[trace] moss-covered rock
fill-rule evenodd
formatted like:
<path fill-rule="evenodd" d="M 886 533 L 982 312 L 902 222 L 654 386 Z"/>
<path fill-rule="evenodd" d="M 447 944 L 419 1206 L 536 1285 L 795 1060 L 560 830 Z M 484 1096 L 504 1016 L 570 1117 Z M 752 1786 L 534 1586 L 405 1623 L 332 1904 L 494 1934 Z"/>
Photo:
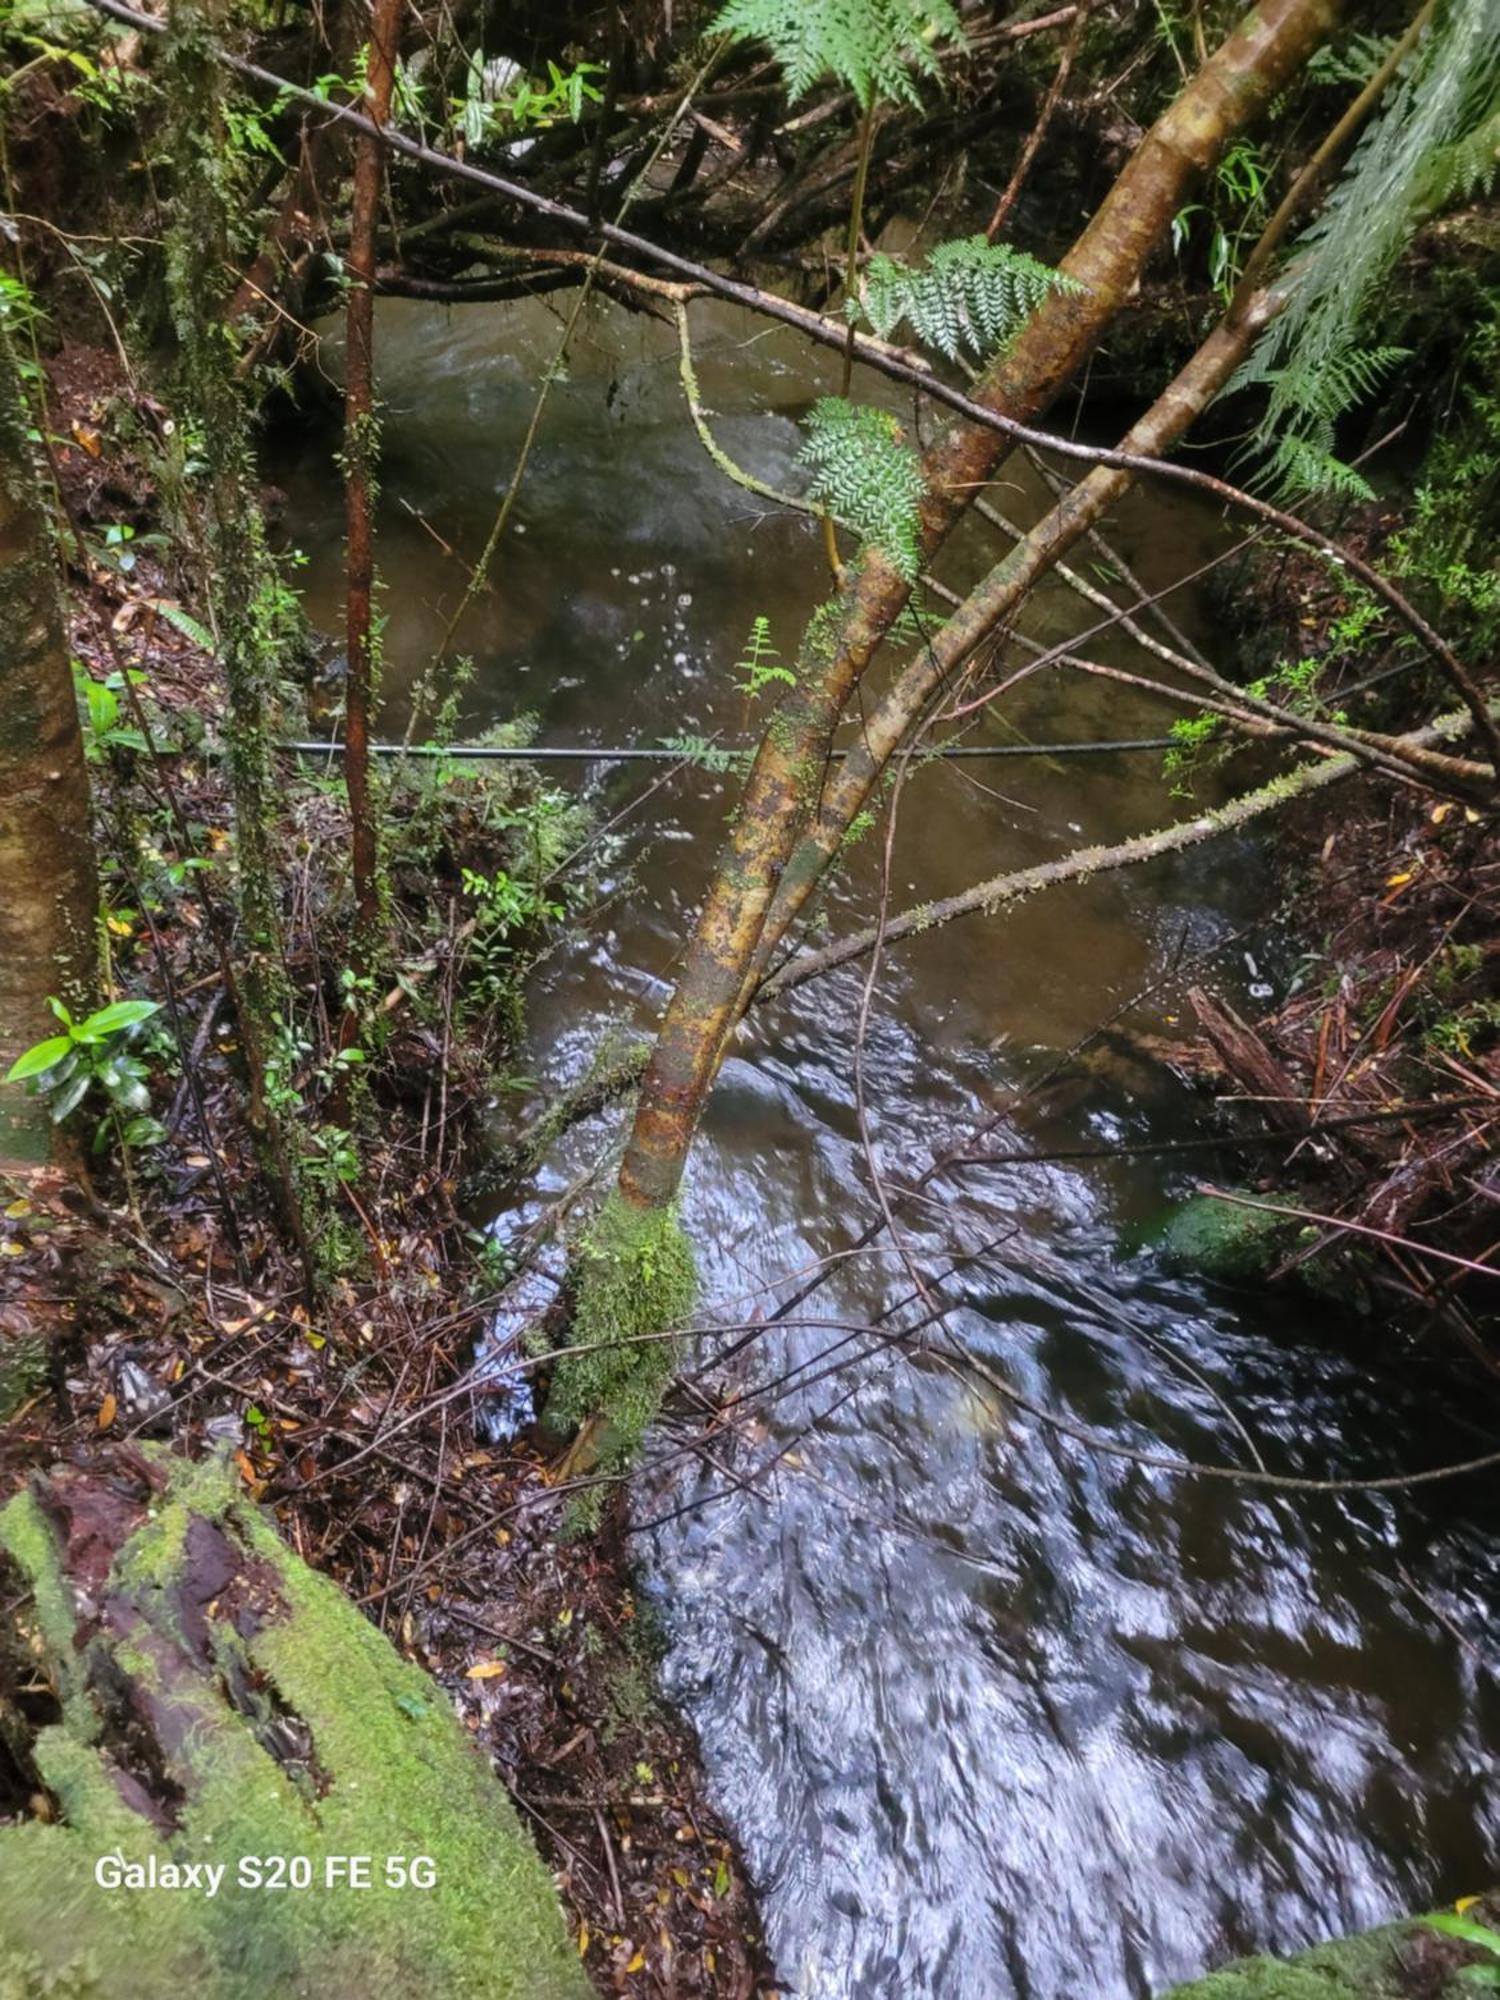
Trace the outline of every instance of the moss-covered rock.
<path fill-rule="evenodd" d="M 1326 1943 L 1285 1959 L 1262 1956 L 1245 1959 L 1170 1990 L 1161 2000 L 1454 2000 L 1477 1989 L 1463 1976 L 1467 1967 L 1488 1961 L 1487 1954 L 1453 1938 L 1440 1936 L 1418 1919 Z"/>
<path fill-rule="evenodd" d="M 1200 1194 L 1181 1202 L 1146 1239 L 1169 1266 L 1232 1282 L 1243 1282 L 1265 1277 L 1293 1239 L 1297 1225 L 1285 1216 Z"/>
<path fill-rule="evenodd" d="M 211 2000 L 263 2000 L 269 1994 L 367 2000 L 409 1992 L 522 2000 L 581 2000 L 590 1990 L 569 1943 L 553 1885 L 504 1792 L 433 1682 L 404 1661 L 333 1585 L 294 1558 L 220 1463 L 194 1467 L 154 1451 L 121 1446 L 102 1464 L 39 1477 L 0 1514 L 0 1546 L 25 1575 L 32 1592 L 20 1638 L 58 1695 L 59 1718 L 36 1735 L 27 1776 L 48 1797 L 50 1815 L 0 1825 L 0 2000 L 109 1993 L 111 2000 L 154 2000 L 178 1990 Z M 179 1886 L 112 1886 L 130 1868 L 152 1871 Z M 369 1857 L 369 1887 L 350 1887 L 348 1857 Z M 182 1877 L 189 1865 L 223 1870 L 211 1895 L 212 1876 Z"/>

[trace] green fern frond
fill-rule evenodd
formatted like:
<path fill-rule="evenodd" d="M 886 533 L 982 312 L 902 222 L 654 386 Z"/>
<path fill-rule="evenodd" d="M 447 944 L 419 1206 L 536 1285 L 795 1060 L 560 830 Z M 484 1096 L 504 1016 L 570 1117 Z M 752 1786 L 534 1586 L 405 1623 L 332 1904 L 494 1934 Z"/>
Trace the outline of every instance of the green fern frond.
<path fill-rule="evenodd" d="M 919 505 L 925 489 L 918 454 L 905 440 L 897 420 L 887 412 L 832 396 L 818 400 L 806 421 L 807 436 L 798 460 L 811 468 L 810 497 L 852 527 L 862 544 L 875 548 L 908 581 L 914 580 L 920 568 L 920 534 Z"/>
<path fill-rule="evenodd" d="M 1384 345 L 1366 348 L 1352 347 L 1330 357 L 1321 372 L 1296 379 L 1293 419 L 1283 436 L 1298 439 L 1332 461 L 1337 421 L 1344 413 L 1370 398 L 1401 362 L 1409 358 L 1410 349 Z M 1288 378 L 1287 368 L 1267 368 L 1254 356 L 1231 382 L 1231 388 L 1262 384 L 1271 390 L 1273 406 Z M 1293 459 L 1278 460 L 1278 442 L 1261 437 L 1257 440 L 1269 454 L 1266 465 L 1278 462 L 1291 466 Z M 1307 493 L 1317 490 L 1314 484 L 1300 479 L 1296 490 Z M 1297 463 L 1303 472 L 1310 468 L 1311 460 Z"/>
<path fill-rule="evenodd" d="M 1310 80 L 1362 88 L 1376 73 L 1392 48 L 1391 37 L 1356 32 L 1341 47 L 1329 42 L 1320 48 L 1308 62 L 1306 74 Z"/>
<path fill-rule="evenodd" d="M 1437 153 L 1423 177 L 1419 206 L 1423 212 L 1433 212 L 1479 193 L 1491 195 L 1500 176 L 1500 104 L 1465 136 Z"/>
<path fill-rule="evenodd" d="M 745 751 L 720 745 L 699 734 L 680 734 L 658 740 L 661 747 L 692 766 L 717 774 L 746 770 L 749 760 Z"/>
<path fill-rule="evenodd" d="M 737 690 L 753 701 L 770 685 L 796 686 L 796 673 L 780 661 L 779 651 L 771 641 L 769 618 L 762 614 L 755 617 L 741 658 L 736 664 L 735 672 L 742 677 L 735 682 Z"/>
<path fill-rule="evenodd" d="M 1419 222 L 1456 191 L 1495 178 L 1493 121 L 1500 119 L 1500 9 L 1493 0 L 1448 0 L 1362 138 L 1320 216 L 1303 235 L 1285 278 L 1286 305 L 1230 388 L 1262 383 L 1271 391 L 1250 449 L 1265 452 L 1272 476 L 1305 478 L 1320 461 L 1328 469 L 1337 418 L 1369 396 L 1399 356 L 1394 349 L 1360 349 L 1357 335 L 1369 302 Z M 1350 492 L 1347 477 L 1332 474 L 1315 490 Z M 1289 439 L 1307 449 L 1286 451 Z"/>
<path fill-rule="evenodd" d="M 937 245 L 922 265 L 913 267 L 882 253 L 872 258 L 865 276 L 862 300 L 847 305 L 851 319 L 861 311 L 881 338 L 888 338 L 904 320 L 919 340 L 955 360 L 965 349 L 978 360 L 990 356 L 1008 341 L 1052 293 L 1082 290 L 1078 281 L 1028 255 L 974 235 Z"/>
<path fill-rule="evenodd" d="M 823 81 L 831 78 L 853 92 L 863 110 L 878 100 L 919 104 L 918 77 L 936 78 L 940 70 L 934 44 L 944 40 L 962 43 L 965 35 L 952 0 L 730 0 L 713 21 L 711 32 L 767 43 L 784 75 L 789 98 L 793 103 Z"/>
<path fill-rule="evenodd" d="M 1374 489 L 1357 469 L 1337 457 L 1329 447 L 1315 439 L 1287 434 L 1276 445 L 1262 466 L 1263 481 L 1281 498 L 1294 501 L 1301 498 L 1332 497 L 1354 501 L 1375 499 Z"/>
<path fill-rule="evenodd" d="M 213 654 L 216 650 L 216 641 L 207 627 L 172 600 L 161 598 L 147 600 L 156 613 L 203 652 Z"/>

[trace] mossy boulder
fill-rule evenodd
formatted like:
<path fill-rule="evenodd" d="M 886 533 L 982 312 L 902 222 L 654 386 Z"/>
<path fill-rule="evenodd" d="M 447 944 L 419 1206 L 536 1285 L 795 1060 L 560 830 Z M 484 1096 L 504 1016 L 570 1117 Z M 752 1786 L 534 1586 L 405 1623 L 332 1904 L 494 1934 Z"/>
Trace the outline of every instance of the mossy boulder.
<path fill-rule="evenodd" d="M 1326 1943 L 1284 1959 L 1262 1956 L 1245 1959 L 1170 1990 L 1161 2000 L 1454 2000 L 1477 1989 L 1463 1974 L 1476 1963 L 1494 1963 L 1487 1953 L 1460 1940 L 1440 1935 L 1415 1919 Z"/>
<path fill-rule="evenodd" d="M 107 1994 L 111 2000 L 155 2000 L 178 1991 L 202 2000 L 264 2000 L 268 1994 L 351 2000 L 418 1992 L 454 1999 L 580 2000 L 591 1991 L 570 1944 L 553 1884 L 504 1791 L 433 1681 L 405 1661 L 333 1585 L 292 1556 L 222 1462 L 193 1466 L 154 1449 L 121 1446 L 91 1463 L 40 1475 L 0 1513 L 0 1546 L 30 1590 L 0 1641 L 0 1679 L 29 1685 L 34 1736 L 17 1744 L 18 1696 L 0 1710 L 0 1828 L 0 2000 Z M 347 1859 L 368 1856 L 369 1886 L 351 1886 Z"/>
<path fill-rule="evenodd" d="M 1184 1199 L 1145 1239 L 1168 1266 L 1233 1283 L 1265 1279 L 1295 1237 L 1297 1223 L 1284 1216 L 1204 1194 Z"/>

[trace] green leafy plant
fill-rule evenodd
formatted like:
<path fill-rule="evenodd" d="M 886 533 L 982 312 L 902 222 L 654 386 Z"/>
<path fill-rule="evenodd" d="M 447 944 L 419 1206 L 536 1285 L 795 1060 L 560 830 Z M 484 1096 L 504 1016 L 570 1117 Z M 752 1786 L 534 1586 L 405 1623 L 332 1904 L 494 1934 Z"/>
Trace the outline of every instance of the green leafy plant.
<path fill-rule="evenodd" d="M 1469 341 L 1463 380 L 1447 421 L 1435 429 L 1415 497 L 1409 524 L 1391 544 L 1399 574 L 1430 605 L 1444 634 L 1478 659 L 1493 655 L 1500 642 L 1500 569 L 1495 566 L 1493 549 L 1496 513 L 1500 503 L 1500 313 L 1500 302 L 1484 292 L 1467 310 L 1483 314 Z"/>
<path fill-rule="evenodd" d="M 1458 1978 L 1467 1985 L 1489 1990 L 1500 1990 L 1500 1932 L 1485 1924 L 1461 1914 L 1438 1913 L 1422 1919 L 1428 1927 L 1443 1935 L 1482 1949 L 1490 1955 L 1491 1962 L 1466 1966 L 1459 1971 Z"/>
<path fill-rule="evenodd" d="M 961 19 L 949 0 L 730 0 L 711 23 L 711 32 L 766 42 L 785 77 L 789 97 L 794 103 L 825 79 L 834 79 L 852 92 L 864 111 L 879 99 L 915 105 L 920 102 L 917 79 L 940 74 L 935 45 L 944 40 L 963 42 Z"/>
<path fill-rule="evenodd" d="M 462 870 L 463 891 L 475 904 L 475 926 L 470 946 L 469 997 L 485 1008 L 514 1002 L 516 975 L 512 942 L 514 934 L 565 915 L 564 904 L 549 896 L 540 882 L 518 878 L 501 868 L 488 875 L 467 867 Z"/>
<path fill-rule="evenodd" d="M 112 1130 L 123 1148 L 156 1145 L 166 1136 L 163 1128 L 150 1114 L 146 1064 L 129 1050 L 143 1024 L 159 1012 L 159 1003 L 146 1001 L 115 1001 L 78 1022 L 55 996 L 48 1001 L 64 1032 L 36 1043 L 17 1059 L 4 1080 L 25 1085 L 31 1094 L 44 1098 L 53 1124 L 62 1124 L 94 1093 L 102 1097 L 106 1106 L 94 1133 L 93 1151 L 102 1151 Z"/>
<path fill-rule="evenodd" d="M 73 664 L 75 684 L 80 700 L 86 758 L 91 762 L 101 762 L 114 749 L 145 751 L 148 747 L 145 736 L 136 728 L 121 720 L 124 711 L 121 696 L 125 686 L 125 676 L 117 671 L 101 682 L 94 679 L 76 659 Z M 144 684 L 146 676 L 137 670 L 130 670 L 132 686 Z"/>
<path fill-rule="evenodd" d="M 1193 782 L 1208 752 L 1222 742 L 1223 720 L 1212 713 L 1175 719 L 1169 731 L 1173 741 L 1163 756 L 1163 776 L 1168 780 L 1172 797 L 1191 797 Z"/>
<path fill-rule="evenodd" d="M 821 397 L 806 420 L 806 439 L 798 460 L 811 468 L 810 496 L 848 524 L 863 543 L 877 550 L 908 581 L 914 581 L 920 568 L 919 504 L 925 490 L 918 454 L 906 440 L 895 417 L 872 406 L 853 404 L 841 398 Z"/>
<path fill-rule="evenodd" d="M 734 670 L 741 677 L 735 683 L 737 690 L 749 700 L 755 699 L 769 687 L 775 685 L 796 686 L 796 674 L 780 662 L 777 648 L 771 643 L 769 621 L 765 615 L 756 615 L 742 655 Z"/>
<path fill-rule="evenodd" d="M 488 875 L 466 868 L 462 870 L 463 891 L 478 904 L 479 928 L 501 939 L 532 923 L 562 916 L 565 910 L 561 903 L 548 898 L 536 884 L 515 878 L 502 868 Z"/>
<path fill-rule="evenodd" d="M 44 322 L 45 316 L 32 291 L 23 281 L 8 273 L 0 271 L 0 324 L 14 336 L 19 336 L 35 329 Z"/>
<path fill-rule="evenodd" d="M 1247 237 L 1262 224 L 1271 177 L 1259 150 L 1243 140 L 1230 147 L 1215 172 L 1212 203 L 1189 202 L 1175 213 L 1171 227 L 1172 248 L 1180 254 L 1192 235 L 1193 218 L 1207 214 L 1211 225 L 1208 260 L 1209 281 L 1226 302 L 1233 294 L 1243 267 L 1242 249 Z"/>
<path fill-rule="evenodd" d="M 503 80 L 497 81 L 497 66 L 476 52 L 468 58 L 462 96 L 453 100 L 454 122 L 468 145 L 476 147 L 497 133 L 506 138 L 566 121 L 577 123 L 588 103 L 602 103 L 604 93 L 592 79 L 604 74 L 604 65 L 586 61 L 565 72 L 549 59 L 545 83 L 523 73 L 503 72 Z"/>
<path fill-rule="evenodd" d="M 845 308 L 852 320 L 862 313 L 881 338 L 888 338 L 904 320 L 919 340 L 955 360 L 966 352 L 981 360 L 1005 345 L 1039 306 L 1053 293 L 1081 291 L 1079 282 L 1026 254 L 975 235 L 938 244 L 920 265 L 913 266 L 882 253 L 871 258 L 865 274 L 862 300 L 850 300 Z"/>
<path fill-rule="evenodd" d="M 128 576 L 135 570 L 141 552 L 154 550 L 165 550 L 168 538 L 159 533 L 138 534 L 134 527 L 124 521 L 105 524 L 102 535 L 89 537 L 89 554 L 100 567 Z"/>

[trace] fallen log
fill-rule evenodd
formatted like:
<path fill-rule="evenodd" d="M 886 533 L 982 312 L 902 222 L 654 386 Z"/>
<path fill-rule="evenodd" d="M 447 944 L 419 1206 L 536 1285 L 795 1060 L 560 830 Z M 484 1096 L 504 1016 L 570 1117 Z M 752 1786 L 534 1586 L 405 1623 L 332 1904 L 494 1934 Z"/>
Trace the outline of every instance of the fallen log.
<path fill-rule="evenodd" d="M 153 1447 L 125 1445 L 36 1477 L 0 1514 L 0 1983 L 7 1995 L 110 1993 L 112 2000 L 154 2000 L 177 1991 L 211 2000 L 264 2000 L 268 1994 L 352 2000 L 409 1992 L 522 2000 L 580 2000 L 591 1991 L 567 1936 L 553 1884 L 500 1785 L 439 1690 L 322 1578 L 290 1554 L 222 1459 L 194 1466 Z"/>

